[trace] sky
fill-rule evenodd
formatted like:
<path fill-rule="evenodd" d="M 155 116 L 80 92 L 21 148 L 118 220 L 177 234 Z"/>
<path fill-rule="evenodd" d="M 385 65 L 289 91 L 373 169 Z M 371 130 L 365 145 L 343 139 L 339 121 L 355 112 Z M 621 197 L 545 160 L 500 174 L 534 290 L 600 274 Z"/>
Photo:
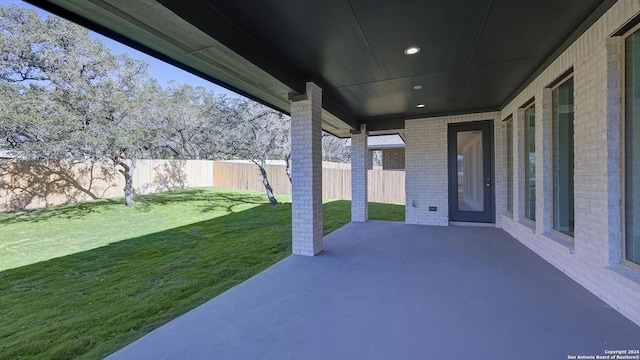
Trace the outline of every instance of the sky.
<path fill-rule="evenodd" d="M 145 61 L 150 64 L 149 73 L 159 81 L 161 85 L 165 86 L 168 81 L 174 80 L 180 83 L 187 83 L 193 86 L 201 86 L 219 93 L 239 96 L 237 94 L 173 66 L 136 50 L 92 31 L 91 36 L 98 38 L 115 54 L 127 53 L 133 58 Z M 50 14 L 39 8 L 33 6 L 25 2 L 16 0 L 0 0 L 0 6 L 5 6 L 13 4 L 26 8 L 35 10 L 41 17 L 46 18 Z"/>

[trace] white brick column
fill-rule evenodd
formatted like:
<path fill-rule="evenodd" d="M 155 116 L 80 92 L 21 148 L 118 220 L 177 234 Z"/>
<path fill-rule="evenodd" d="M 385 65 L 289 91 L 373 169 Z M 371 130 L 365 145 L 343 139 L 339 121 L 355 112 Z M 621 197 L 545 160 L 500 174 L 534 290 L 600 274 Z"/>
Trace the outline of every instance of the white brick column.
<path fill-rule="evenodd" d="M 299 255 L 314 256 L 323 250 L 322 235 L 323 230 L 322 205 L 322 131 L 321 127 L 322 107 L 322 90 L 313 83 L 306 83 L 306 94 L 293 98 L 291 105 L 291 143 L 292 165 L 292 253 Z"/>
<path fill-rule="evenodd" d="M 536 232 L 542 234 L 551 232 L 552 226 L 552 174 L 551 157 L 552 141 L 551 137 L 552 117 L 552 91 L 548 88 L 544 88 L 541 96 L 536 95 L 536 99 L 543 99 L 541 104 L 536 103 L 535 131 L 536 163 Z"/>
<path fill-rule="evenodd" d="M 622 209 L 624 202 L 622 195 L 622 171 L 621 167 L 622 155 L 622 111 L 623 111 L 621 102 L 622 94 L 622 37 L 612 37 L 606 39 L 607 55 L 606 109 L 607 135 L 607 202 L 608 224 L 608 249 L 606 266 L 620 263 L 622 256 L 622 235 L 620 229 L 622 229 Z"/>
<path fill-rule="evenodd" d="M 353 134 L 351 144 L 351 174 L 352 194 L 351 217 L 351 221 L 364 222 L 368 220 L 368 179 L 367 160 L 369 152 L 367 146 L 367 137 L 366 125 L 362 123 L 359 134 Z"/>
<path fill-rule="evenodd" d="M 493 155 L 494 169 L 492 177 L 494 186 L 494 193 L 493 197 L 494 205 L 494 226 L 498 228 L 502 228 L 502 214 L 506 212 L 507 208 L 507 190 L 506 175 L 507 171 L 506 166 L 506 141 L 505 132 L 502 131 L 504 125 L 501 118 L 501 114 L 497 113 L 493 118 L 493 136 L 494 148 Z"/>

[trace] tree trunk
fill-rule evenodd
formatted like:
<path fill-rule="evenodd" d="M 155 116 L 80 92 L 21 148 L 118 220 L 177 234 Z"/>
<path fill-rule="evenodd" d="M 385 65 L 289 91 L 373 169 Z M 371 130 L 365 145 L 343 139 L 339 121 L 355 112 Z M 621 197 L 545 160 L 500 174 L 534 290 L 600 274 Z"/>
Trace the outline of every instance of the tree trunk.
<path fill-rule="evenodd" d="M 259 168 L 262 177 L 262 181 L 264 186 L 271 205 L 275 205 L 279 203 L 278 202 L 274 195 L 273 190 L 269 182 L 267 175 L 266 169 L 264 164 L 260 164 L 256 163 L 256 164 Z"/>
<path fill-rule="evenodd" d="M 133 180 L 134 173 L 136 165 L 136 159 L 132 159 L 130 166 L 122 160 L 113 160 L 124 169 L 119 170 L 120 173 L 123 174 L 125 181 L 124 191 L 125 197 L 125 206 L 132 206 L 134 203 Z"/>
<path fill-rule="evenodd" d="M 292 178 L 291 173 L 292 175 L 291 162 L 291 153 L 289 153 L 285 155 L 286 171 L 286 175 L 287 175 L 291 185 L 292 182 Z"/>

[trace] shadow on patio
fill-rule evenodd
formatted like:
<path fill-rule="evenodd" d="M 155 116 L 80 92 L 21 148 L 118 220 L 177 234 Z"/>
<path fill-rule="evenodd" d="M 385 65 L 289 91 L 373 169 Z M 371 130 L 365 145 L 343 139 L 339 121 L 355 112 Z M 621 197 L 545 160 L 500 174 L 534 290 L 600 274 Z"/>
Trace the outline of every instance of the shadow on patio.
<path fill-rule="evenodd" d="M 634 349 L 639 346 L 640 328 L 628 320 L 499 229 L 485 228 L 416 226 L 389 222 L 372 221 L 365 223 L 351 223 L 325 237 L 325 252 L 314 258 L 291 256 L 258 275 L 160 328 L 112 355 L 110 359 L 174 359 L 178 358 L 203 359 L 407 359 L 430 358 L 461 359 L 566 359 L 568 355 L 603 355 L 605 350 Z"/>

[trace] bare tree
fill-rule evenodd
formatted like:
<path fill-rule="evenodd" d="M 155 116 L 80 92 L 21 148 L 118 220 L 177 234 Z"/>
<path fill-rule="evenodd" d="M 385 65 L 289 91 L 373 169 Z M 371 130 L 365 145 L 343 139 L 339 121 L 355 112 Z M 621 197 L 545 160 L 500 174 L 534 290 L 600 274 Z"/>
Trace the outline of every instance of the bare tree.
<path fill-rule="evenodd" d="M 222 140 L 221 153 L 229 157 L 249 160 L 257 166 L 260 173 L 265 190 L 271 204 L 276 205 L 277 201 L 269 180 L 266 166 L 269 159 L 282 159 L 288 157 L 290 152 L 290 118 L 279 112 L 246 99 L 233 98 L 235 99 L 225 99 L 221 103 L 222 117 L 218 124 L 221 133 L 226 133 Z"/>
<path fill-rule="evenodd" d="M 341 139 L 327 132 L 323 132 L 322 137 L 322 156 L 324 161 L 338 162 L 342 163 L 346 163 L 350 161 L 350 151 L 346 148 L 347 139 Z"/>

